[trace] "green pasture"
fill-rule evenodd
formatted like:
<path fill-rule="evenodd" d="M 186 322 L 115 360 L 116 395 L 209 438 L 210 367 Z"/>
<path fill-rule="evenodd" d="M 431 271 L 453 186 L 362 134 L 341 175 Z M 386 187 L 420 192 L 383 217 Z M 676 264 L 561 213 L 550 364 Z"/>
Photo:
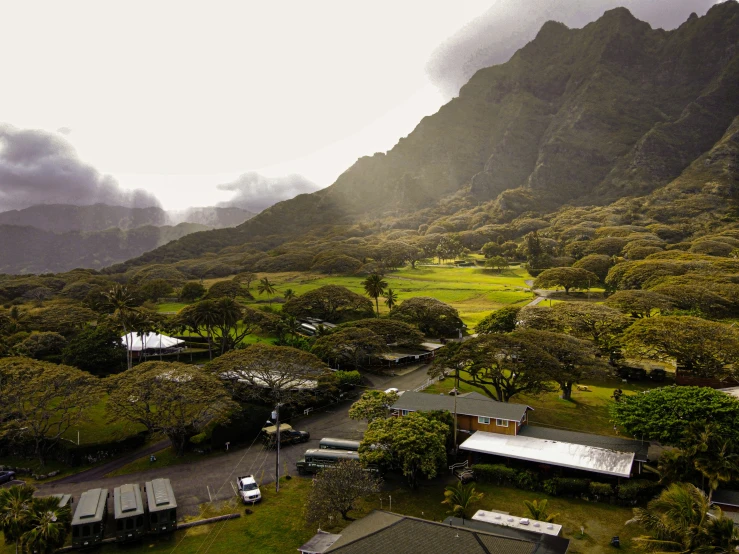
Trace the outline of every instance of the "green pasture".
<path fill-rule="evenodd" d="M 79 430 L 80 444 L 87 444 L 120 440 L 145 430 L 144 426 L 120 420 L 109 421 L 106 411 L 107 394 L 104 394 L 98 402 L 86 411 L 86 419 L 79 424 L 68 429 L 63 438 L 76 444 Z"/>
<path fill-rule="evenodd" d="M 536 396 L 521 394 L 514 397 L 511 402 L 529 405 L 534 409 L 529 414 L 529 423 L 576 431 L 608 435 L 616 434 L 609 413 L 610 406 L 613 402 L 612 395 L 616 388 L 622 389 L 625 394 L 635 394 L 656 386 L 649 383 L 624 383 L 620 380 L 614 379 L 605 381 L 585 380 L 577 384 L 587 386 L 588 391 L 581 391 L 574 387 L 571 400 L 560 399 L 560 391 L 546 393 Z M 448 393 L 454 386 L 454 379 L 451 375 L 443 381 L 434 384 L 424 391 L 433 394 Z M 460 382 L 459 389 L 463 392 L 473 391 L 482 392 L 477 388 Z"/>
<path fill-rule="evenodd" d="M 445 266 L 424 266 L 413 269 L 408 266 L 387 274 L 384 278 L 390 288 L 397 293 L 399 301 L 418 296 L 429 296 L 449 304 L 458 309 L 464 322 L 471 328 L 490 312 L 508 305 L 525 305 L 534 297 L 524 280 L 531 278 L 522 267 L 513 267 L 498 273 L 480 268 Z M 276 285 L 278 297 L 287 289 L 291 289 L 299 296 L 324 285 L 341 285 L 356 293 L 364 295 L 363 277 L 329 276 L 304 272 L 289 272 L 272 274 L 259 274 L 260 278 L 267 277 Z M 252 284 L 252 292 L 258 304 L 264 304 L 268 297 L 256 293 L 256 287 Z M 388 310 L 384 303 L 384 299 L 380 298 L 380 314 L 386 314 Z M 274 308 L 280 306 L 273 303 Z"/>

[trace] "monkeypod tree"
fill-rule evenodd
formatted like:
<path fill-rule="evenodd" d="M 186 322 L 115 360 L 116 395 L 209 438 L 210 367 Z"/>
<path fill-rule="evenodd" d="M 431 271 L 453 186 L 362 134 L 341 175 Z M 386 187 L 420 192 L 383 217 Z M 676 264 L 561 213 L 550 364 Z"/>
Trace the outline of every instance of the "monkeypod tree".
<path fill-rule="evenodd" d="M 545 289 L 555 287 L 561 287 L 565 289 L 565 294 L 569 294 L 570 289 L 588 289 L 592 286 L 600 282 L 599 277 L 590 271 L 581 268 L 569 267 L 558 267 L 544 270 L 537 278 L 534 283 L 534 288 L 541 289 Z"/>
<path fill-rule="evenodd" d="M 723 378 L 737 375 L 736 365 L 739 360 L 739 330 L 732 326 L 699 318 L 687 316 L 661 316 L 661 317 L 637 320 L 624 334 L 623 339 L 626 351 L 648 358 L 676 361 L 679 370 L 704 378 Z"/>
<path fill-rule="evenodd" d="M 440 349 L 429 372 L 432 377 L 440 376 L 450 369 L 458 370 L 459 381 L 477 388 L 483 393 L 494 400 L 507 402 L 515 395 L 521 393 L 537 394 L 543 392 L 553 392 L 552 379 L 560 368 L 560 362 L 546 350 L 546 346 L 533 343 L 530 335 L 515 333 L 482 335 L 462 343 L 452 343 Z"/>
<path fill-rule="evenodd" d="M 167 436 L 177 456 L 181 456 L 189 438 L 202 432 L 210 426 L 227 421 L 231 414 L 238 409 L 238 404 L 233 402 L 222 379 L 195 366 L 176 362 L 144 362 L 129 370 L 109 378 L 107 382 L 109 395 L 107 407 L 110 420 L 123 420 L 143 425 L 151 432 L 160 432 Z"/>
<path fill-rule="evenodd" d="M 457 310 L 451 306 L 431 297 L 414 297 L 403 301 L 400 305 L 393 308 L 390 315 L 391 318 L 400 320 L 418 327 L 420 331 L 427 335 L 436 335 L 447 336 L 455 334 L 464 327 Z"/>
<path fill-rule="evenodd" d="M 311 392 L 331 381 L 333 375 L 326 364 L 312 354 L 290 347 L 258 343 L 239 350 L 235 350 L 217 358 L 208 364 L 207 369 L 214 377 L 226 382 L 233 396 L 240 400 L 246 401 L 255 399 L 288 403 L 299 401 L 306 393 Z"/>

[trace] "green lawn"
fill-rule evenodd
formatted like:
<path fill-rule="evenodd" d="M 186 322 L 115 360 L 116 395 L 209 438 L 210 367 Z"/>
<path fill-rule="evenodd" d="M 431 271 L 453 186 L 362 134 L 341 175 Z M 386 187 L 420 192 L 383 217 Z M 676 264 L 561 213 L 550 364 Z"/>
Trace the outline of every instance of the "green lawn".
<path fill-rule="evenodd" d="M 468 267 L 461 268 L 450 266 L 425 266 L 413 269 L 409 266 L 385 275 L 388 286 L 398 293 L 399 302 L 415 296 L 430 296 L 447 303 L 458 309 L 463 320 L 470 328 L 474 327 L 483 317 L 492 311 L 508 305 L 525 305 L 535 296 L 528 289 L 525 280 L 531 278 L 525 270 L 517 266 L 498 273 L 480 268 Z M 364 296 L 363 277 L 328 276 L 303 272 L 287 272 L 289 273 L 259 274 L 260 278 L 266 276 L 275 284 L 279 294 L 289 288 L 299 295 L 325 285 L 340 285 Z M 380 298 L 380 313 L 389 312 Z M 255 297 L 261 305 L 267 297 L 259 297 L 255 292 Z M 272 304 L 277 308 L 279 304 Z"/>
<path fill-rule="evenodd" d="M 578 431 L 609 435 L 614 435 L 613 423 L 610 421 L 609 406 L 613 401 L 611 397 L 615 388 L 621 388 L 625 394 L 640 392 L 656 386 L 649 383 L 624 383 L 620 380 L 597 381 L 591 380 L 584 380 L 578 384 L 587 386 L 590 391 L 579 391 L 573 386 L 572 400 L 566 401 L 559 398 L 560 392 L 546 393 L 536 396 L 516 395 L 511 402 L 525 404 L 535 409 L 529 413 L 529 422 L 538 425 L 544 425 Z M 454 377 L 449 377 L 443 381 L 435 383 L 424 391 L 432 394 L 447 393 L 454 387 Z M 471 391 L 482 392 L 478 389 L 460 382 L 460 390 L 464 392 Z"/>
<path fill-rule="evenodd" d="M 303 516 L 303 508 L 311 483 L 310 479 L 295 478 L 291 480 L 282 479 L 280 492 L 276 494 L 272 485 L 262 487 L 263 501 L 252 509 L 254 513 L 237 519 L 180 531 L 169 537 L 148 538 L 138 545 L 127 546 L 125 550 L 130 554 L 138 554 L 144 552 L 194 554 L 199 552 L 224 553 L 245 551 L 258 554 L 268 554 L 294 551 L 315 533 L 315 526 L 305 526 Z M 613 551 L 608 542 L 615 534 L 621 537 L 622 552 L 634 552 L 629 540 L 641 531 L 625 524 L 632 514 L 631 509 L 613 505 L 550 497 L 542 493 L 535 493 L 480 483 L 477 487 L 485 496 L 473 508 L 508 512 L 515 515 L 524 515 L 524 500 L 548 498 L 551 513 L 560 513 L 555 521 L 564 526 L 563 535 L 572 540 L 569 552 L 573 554 L 603 554 Z M 446 507 L 442 503 L 444 486 L 452 481 L 448 478 L 423 483 L 419 490 L 411 491 L 396 476 L 389 483 L 389 490 L 360 502 L 356 511 L 350 513 L 351 517 L 358 518 L 381 506 L 387 510 L 392 495 L 392 512 L 438 521 L 446 518 Z M 205 517 L 236 511 L 243 512 L 244 506 L 234 503 L 214 508 L 204 504 L 201 516 Z M 107 545 L 97 550 L 103 554 L 121 552 L 119 545 Z M 338 532 L 345 526 L 345 521 L 332 528 L 322 525 L 323 529 Z M 0 546 L 0 554 L 12 554 L 12 546 Z M 580 538 L 580 526 L 585 525 L 585 536 Z"/>
<path fill-rule="evenodd" d="M 107 393 L 101 400 L 87 411 L 87 420 L 83 421 L 78 425 L 71 427 L 63 436 L 63 438 L 76 443 L 79 431 L 80 444 L 86 444 L 111 441 L 122 439 L 135 434 L 146 429 L 142 425 L 134 424 L 122 420 L 108 421 L 106 411 Z"/>
<path fill-rule="evenodd" d="M 183 308 L 189 304 L 186 303 L 174 302 L 176 303 L 162 303 L 158 305 L 157 310 L 160 312 L 179 312 Z"/>

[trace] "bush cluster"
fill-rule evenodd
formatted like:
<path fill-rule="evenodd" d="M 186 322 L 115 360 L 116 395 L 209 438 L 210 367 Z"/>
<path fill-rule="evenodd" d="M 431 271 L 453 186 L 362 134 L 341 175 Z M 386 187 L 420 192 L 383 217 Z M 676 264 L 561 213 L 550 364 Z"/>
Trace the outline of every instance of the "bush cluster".
<path fill-rule="evenodd" d="M 481 483 L 488 483 L 511 486 L 523 490 L 542 491 L 552 496 L 562 496 L 601 500 L 608 500 L 615 496 L 620 503 L 633 504 L 650 499 L 658 493 L 661 487 L 658 482 L 645 479 L 636 479 L 625 481 L 620 485 L 598 482 L 583 478 L 571 478 L 557 477 L 541 481 L 539 474 L 530 470 L 511 467 L 501 464 L 477 464 L 472 467 L 476 480 Z"/>

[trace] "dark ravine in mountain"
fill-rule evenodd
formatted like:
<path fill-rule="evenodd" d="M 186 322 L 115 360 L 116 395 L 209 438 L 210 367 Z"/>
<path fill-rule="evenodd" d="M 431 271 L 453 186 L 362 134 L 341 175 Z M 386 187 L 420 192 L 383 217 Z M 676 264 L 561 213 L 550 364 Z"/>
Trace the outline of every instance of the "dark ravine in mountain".
<path fill-rule="evenodd" d="M 478 71 L 455 99 L 421 121 L 414 131 L 387 153 L 361 158 L 328 188 L 275 205 L 236 228 L 193 234 L 128 262 L 127 266 L 173 261 L 275 235 L 274 243 L 326 226 L 390 218 L 402 218 L 455 196 L 473 206 L 494 199 L 503 191 L 520 188 L 533 194 L 540 208 L 552 210 L 563 204 L 605 204 L 623 197 L 647 194 L 670 182 L 723 136 L 739 109 L 739 3 L 730 1 L 715 6 L 703 17 L 692 16 L 673 32 L 652 28 L 622 8 L 612 10 L 582 29 L 570 29 L 559 23 L 547 22 L 533 41 L 516 53 L 507 63 Z"/>

